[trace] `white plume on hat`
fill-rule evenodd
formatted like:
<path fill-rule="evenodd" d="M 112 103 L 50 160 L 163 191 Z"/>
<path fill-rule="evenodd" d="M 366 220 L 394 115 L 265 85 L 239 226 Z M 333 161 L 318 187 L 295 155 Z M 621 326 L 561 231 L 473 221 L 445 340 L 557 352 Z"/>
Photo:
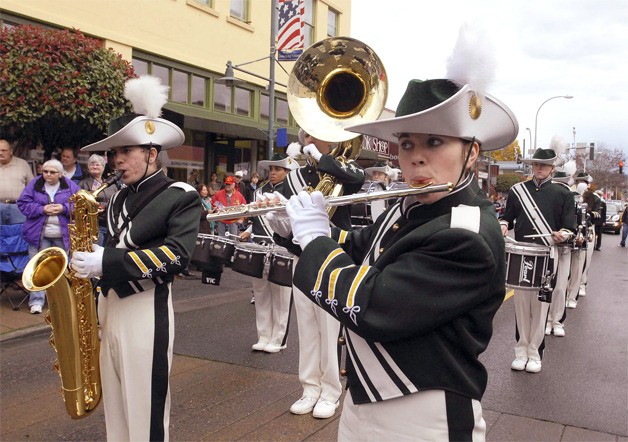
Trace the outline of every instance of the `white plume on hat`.
<path fill-rule="evenodd" d="M 145 115 L 151 118 L 156 118 L 160 117 L 162 108 L 167 101 L 169 87 L 161 84 L 161 79 L 157 77 L 147 75 L 143 75 L 138 78 L 130 79 L 125 83 L 124 96 L 131 102 L 134 112 L 141 115 Z"/>
<path fill-rule="evenodd" d="M 567 161 L 569 162 L 564 163 L 563 168 L 562 168 L 566 175 L 570 176 L 574 175 L 577 169 L 577 165 L 575 161 L 573 160 Z"/>
<path fill-rule="evenodd" d="M 286 154 L 290 157 L 294 159 L 301 155 L 302 151 L 302 147 L 300 143 L 296 142 L 291 142 L 293 143 L 290 143 L 286 150 Z"/>
<path fill-rule="evenodd" d="M 565 150 L 565 142 L 563 138 L 558 135 L 554 135 L 551 140 L 549 148 L 553 150 L 556 154 L 556 158 L 555 163 L 556 166 L 560 166 L 564 164 L 564 159 L 561 157 Z"/>
<path fill-rule="evenodd" d="M 490 83 L 494 81 L 497 65 L 497 61 L 495 55 L 495 50 L 490 40 L 486 34 L 477 23 L 466 23 L 461 26 L 456 44 L 447 62 L 447 73 L 446 78 L 460 85 L 468 84 L 473 91 L 480 96 L 484 96 Z"/>
<path fill-rule="evenodd" d="M 401 172 L 401 170 L 396 168 L 390 168 L 388 172 L 388 174 L 389 178 L 393 181 L 397 181 Z"/>
<path fill-rule="evenodd" d="M 235 176 L 243 177 L 247 175 L 248 173 L 248 171 L 243 169 L 235 172 Z"/>

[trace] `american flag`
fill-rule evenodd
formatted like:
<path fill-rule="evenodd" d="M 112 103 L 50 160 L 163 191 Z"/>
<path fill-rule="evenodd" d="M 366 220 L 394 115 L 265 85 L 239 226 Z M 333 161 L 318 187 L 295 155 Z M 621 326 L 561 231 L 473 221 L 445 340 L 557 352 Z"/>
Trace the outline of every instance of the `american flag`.
<path fill-rule="evenodd" d="M 277 43 L 277 49 L 279 52 L 278 60 L 283 61 L 296 60 L 301 53 L 303 48 L 303 36 L 301 31 L 302 25 L 301 18 L 304 12 L 304 5 L 303 0 L 279 0 L 278 28 Z"/>

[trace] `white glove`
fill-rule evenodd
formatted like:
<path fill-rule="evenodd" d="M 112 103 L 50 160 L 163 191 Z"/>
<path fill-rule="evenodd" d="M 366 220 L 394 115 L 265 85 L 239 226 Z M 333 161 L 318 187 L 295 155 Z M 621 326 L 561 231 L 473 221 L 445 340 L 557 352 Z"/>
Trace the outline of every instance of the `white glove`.
<path fill-rule="evenodd" d="M 292 232 L 292 228 L 290 224 L 290 218 L 286 213 L 282 213 L 277 211 L 270 211 L 265 216 L 267 221 L 272 230 L 280 236 L 284 238 L 288 238 Z"/>
<path fill-rule="evenodd" d="M 311 156 L 318 162 L 322 156 L 322 153 L 319 152 L 317 148 L 314 144 L 309 144 L 303 147 L 303 153 L 307 155 Z"/>
<path fill-rule="evenodd" d="M 92 245 L 93 252 L 81 252 L 79 251 L 73 252 L 71 260 L 71 267 L 75 270 L 75 275 L 79 278 L 90 278 L 99 277 L 103 275 L 102 265 L 104 248 L 96 244 Z"/>
<path fill-rule="evenodd" d="M 326 212 L 326 206 L 324 198 L 320 191 L 316 191 L 311 194 L 301 190 L 298 195 L 293 195 L 287 204 L 286 209 L 289 216 L 292 227 L 292 232 L 294 237 L 293 241 L 299 244 L 303 250 L 313 239 L 322 236 L 328 236 L 330 231 L 329 224 L 329 219 Z"/>
<path fill-rule="evenodd" d="M 278 201 L 278 203 L 283 203 L 283 204 L 287 203 L 288 199 L 281 193 L 276 191 L 275 192 L 271 192 L 263 193 L 260 197 L 265 200 L 270 202 L 273 201 Z"/>

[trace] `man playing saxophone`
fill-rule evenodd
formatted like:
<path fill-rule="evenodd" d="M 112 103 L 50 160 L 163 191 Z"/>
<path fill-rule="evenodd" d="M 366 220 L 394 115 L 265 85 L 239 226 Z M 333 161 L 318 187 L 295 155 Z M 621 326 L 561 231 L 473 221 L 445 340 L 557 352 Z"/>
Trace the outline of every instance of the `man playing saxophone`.
<path fill-rule="evenodd" d="M 159 151 L 184 144 L 184 135 L 180 128 L 159 116 L 167 95 L 167 88 L 155 77 L 144 76 L 127 82 L 124 95 L 132 102 L 135 113 L 112 120 L 108 138 L 84 147 L 83 151 L 111 151 L 125 187 L 113 196 L 107 210 L 107 224 L 109 239 L 104 248 L 94 244 L 92 252 L 74 252 L 70 263 L 79 278 L 101 277 L 101 293 L 99 297 L 98 310 L 102 333 L 100 364 L 107 435 L 108 440 L 122 441 L 137 440 L 168 440 L 170 404 L 169 375 L 173 357 L 174 321 L 171 286 L 175 276 L 187 267 L 197 237 L 201 204 L 198 193 L 188 184 L 171 180 L 164 174 L 157 158 Z"/>

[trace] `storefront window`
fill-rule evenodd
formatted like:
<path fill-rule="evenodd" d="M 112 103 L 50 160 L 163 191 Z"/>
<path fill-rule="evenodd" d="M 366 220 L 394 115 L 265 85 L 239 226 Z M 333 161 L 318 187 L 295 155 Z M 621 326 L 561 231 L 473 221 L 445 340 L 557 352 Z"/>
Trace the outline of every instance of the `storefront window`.
<path fill-rule="evenodd" d="M 214 83 L 214 109 L 220 111 L 227 112 L 231 112 L 231 88 L 227 87 L 226 85 Z"/>
<path fill-rule="evenodd" d="M 134 70 L 135 73 L 139 76 L 148 74 L 148 62 L 135 58 L 133 58 L 132 63 Z"/>
<path fill-rule="evenodd" d="M 260 119 L 263 120 L 268 121 L 269 117 L 269 96 L 265 94 L 261 93 L 263 94 L 260 94 Z"/>
<path fill-rule="evenodd" d="M 284 124 L 288 124 L 289 109 L 287 101 L 282 99 L 276 99 L 276 122 Z"/>
<path fill-rule="evenodd" d="M 188 74 L 182 71 L 177 70 L 173 70 L 173 80 L 171 90 L 171 100 L 176 102 L 187 103 L 188 99 Z"/>
<path fill-rule="evenodd" d="M 192 75 L 191 105 L 192 104 L 204 107 L 205 105 L 205 98 L 206 82 L 205 78 L 200 76 Z"/>
<path fill-rule="evenodd" d="M 250 90 L 236 87 L 235 90 L 235 113 L 239 115 L 246 116 L 250 116 L 251 110 L 251 103 L 252 93 Z"/>
<path fill-rule="evenodd" d="M 152 67 L 152 71 L 151 74 L 161 79 L 163 85 L 168 85 L 170 84 L 169 77 L 169 68 L 167 67 L 156 64 L 153 63 Z"/>

